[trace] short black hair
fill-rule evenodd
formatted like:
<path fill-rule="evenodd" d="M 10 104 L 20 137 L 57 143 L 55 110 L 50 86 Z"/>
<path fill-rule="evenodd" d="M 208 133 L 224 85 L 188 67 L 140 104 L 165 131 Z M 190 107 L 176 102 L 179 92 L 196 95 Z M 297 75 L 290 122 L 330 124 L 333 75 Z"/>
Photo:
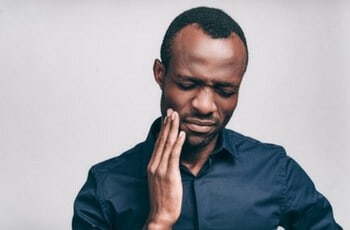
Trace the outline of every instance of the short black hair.
<path fill-rule="evenodd" d="M 227 38 L 233 33 L 237 34 L 243 43 L 246 49 L 247 58 L 246 63 L 246 67 L 248 62 L 248 49 L 246 39 L 244 33 L 241 28 L 239 24 L 221 9 L 205 7 L 196 7 L 183 12 L 174 19 L 169 26 L 165 34 L 161 47 L 161 59 L 164 66 L 166 70 L 168 69 L 171 56 L 171 46 L 174 39 L 177 33 L 183 28 L 188 25 L 196 24 L 207 34 L 213 38 Z"/>

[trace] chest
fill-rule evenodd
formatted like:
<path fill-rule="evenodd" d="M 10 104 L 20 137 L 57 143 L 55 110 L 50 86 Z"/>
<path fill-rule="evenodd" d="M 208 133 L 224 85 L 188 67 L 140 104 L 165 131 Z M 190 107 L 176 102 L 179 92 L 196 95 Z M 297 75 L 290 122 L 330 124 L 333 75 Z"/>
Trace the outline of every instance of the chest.
<path fill-rule="evenodd" d="M 183 196 L 182 209 L 180 217 L 173 229 L 229 229 L 234 230 L 269 229 L 277 229 L 279 222 L 281 198 L 281 184 L 276 175 L 271 175 L 271 172 L 248 171 L 222 170 L 213 170 L 209 171 L 200 176 L 194 177 L 182 172 Z M 147 180 L 146 178 L 133 183 L 127 183 L 118 185 L 118 187 L 128 188 L 124 192 L 120 191 L 111 197 L 111 203 L 113 203 L 116 223 L 116 226 L 123 226 L 127 229 L 134 225 L 138 228 L 142 226 L 147 217 L 149 209 Z"/>
<path fill-rule="evenodd" d="M 276 229 L 279 223 L 280 205 L 280 198 L 278 193 L 273 192 L 273 188 L 270 190 L 245 182 L 235 181 L 231 178 L 223 178 L 216 180 L 205 179 L 201 180 L 187 180 L 183 181 L 184 194 L 181 215 L 174 229 L 237 229 L 241 230 L 248 229 Z"/>

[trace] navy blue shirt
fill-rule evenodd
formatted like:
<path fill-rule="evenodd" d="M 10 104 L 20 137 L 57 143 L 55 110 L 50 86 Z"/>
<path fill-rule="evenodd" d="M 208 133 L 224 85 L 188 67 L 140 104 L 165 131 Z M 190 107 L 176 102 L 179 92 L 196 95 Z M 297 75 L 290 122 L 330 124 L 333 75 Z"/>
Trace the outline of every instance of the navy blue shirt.
<path fill-rule="evenodd" d="M 317 192 L 312 181 L 297 163 L 287 155 L 282 147 L 270 144 L 265 144 L 227 129 L 220 134 L 216 149 L 202 168 L 197 176 L 193 176 L 186 167 L 180 165 L 183 187 L 183 198 L 181 214 L 173 229 L 203 229 L 271 230 L 281 226 L 287 229 L 342 229 L 335 222 L 330 204 L 324 196 Z M 119 156 L 93 166 L 89 172 L 88 178 L 75 200 L 72 226 L 74 230 L 101 229 L 105 230 L 128 229 L 141 229 L 147 218 L 149 210 L 149 199 L 146 168 L 151 155 L 160 123 L 159 118 L 152 126 L 146 141 L 139 144 Z"/>

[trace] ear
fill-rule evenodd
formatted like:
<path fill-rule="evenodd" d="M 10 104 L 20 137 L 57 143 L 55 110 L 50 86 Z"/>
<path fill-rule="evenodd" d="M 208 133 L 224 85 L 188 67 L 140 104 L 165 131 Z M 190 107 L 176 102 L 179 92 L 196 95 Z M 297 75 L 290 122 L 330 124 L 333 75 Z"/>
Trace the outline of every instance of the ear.
<path fill-rule="evenodd" d="M 155 59 L 153 67 L 153 71 L 154 77 L 156 81 L 160 87 L 162 89 L 163 89 L 165 74 L 165 68 L 161 61 L 159 59 Z"/>

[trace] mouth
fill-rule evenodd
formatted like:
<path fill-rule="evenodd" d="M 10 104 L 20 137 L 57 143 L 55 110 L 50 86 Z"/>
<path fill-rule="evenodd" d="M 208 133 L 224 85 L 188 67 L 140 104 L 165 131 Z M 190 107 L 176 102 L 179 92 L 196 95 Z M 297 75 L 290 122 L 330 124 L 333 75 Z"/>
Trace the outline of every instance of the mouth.
<path fill-rule="evenodd" d="M 216 124 L 214 121 L 208 120 L 190 119 L 186 119 L 183 123 L 189 131 L 193 133 L 204 134 L 211 132 L 213 130 L 214 130 Z"/>

